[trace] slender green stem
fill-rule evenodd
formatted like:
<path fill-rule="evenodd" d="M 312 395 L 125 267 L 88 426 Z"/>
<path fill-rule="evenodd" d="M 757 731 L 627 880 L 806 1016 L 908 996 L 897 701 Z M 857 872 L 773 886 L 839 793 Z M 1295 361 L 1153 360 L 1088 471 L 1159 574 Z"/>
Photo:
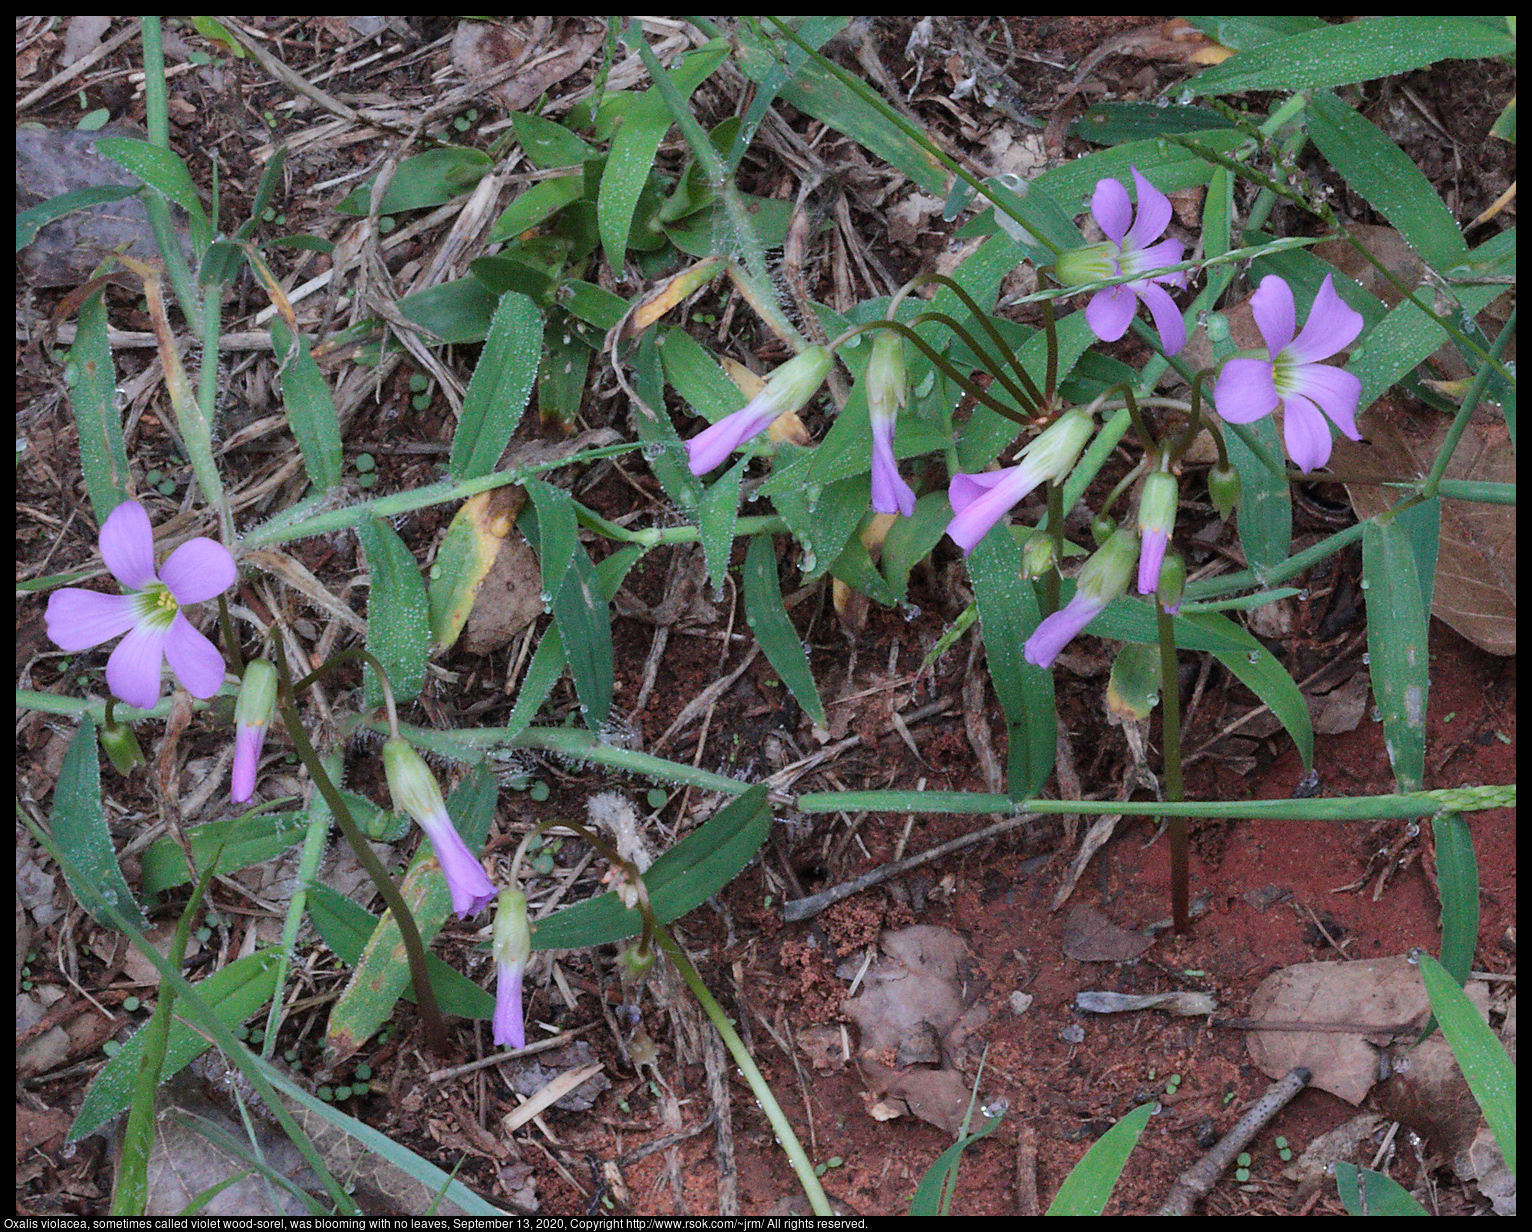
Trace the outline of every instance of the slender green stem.
<path fill-rule="evenodd" d="M 1155 601 L 1161 668 L 1162 737 L 1165 793 L 1168 802 L 1179 803 L 1184 797 L 1181 760 L 1179 694 L 1179 678 L 1173 622 L 1156 595 Z M 1170 816 L 1167 827 L 1170 855 L 1172 913 L 1176 931 L 1184 934 L 1190 927 L 1189 894 L 1188 826 L 1185 813 L 1177 813 Z"/>
<path fill-rule="evenodd" d="M 1480 367 L 1445 437 L 1421 490 L 1426 500 L 1436 495 L 1446 469 L 1488 381 L 1492 364 L 1497 364 L 1515 330 L 1517 311 L 1513 306 L 1502 330 L 1492 345 L 1485 362 Z"/>
<path fill-rule="evenodd" d="M 723 1009 L 708 989 L 690 960 L 666 929 L 657 930 L 656 940 L 700 1004 L 717 1031 L 755 1095 L 796 1174 L 815 1215 L 828 1216 L 834 1213 L 806 1152 L 760 1071 Z"/>
<path fill-rule="evenodd" d="M 202 334 L 202 315 L 190 270 L 186 262 L 165 198 L 153 188 L 142 191 L 141 198 L 178 303 L 194 332 Z M 161 22 L 158 16 L 144 16 L 140 18 L 145 70 L 145 123 L 149 143 L 168 151 L 168 98 L 165 73 Z"/>
<path fill-rule="evenodd" d="M 306 767 L 360 862 L 379 891 L 398 925 L 404 945 L 428 1046 L 434 1053 L 444 1053 L 447 1041 L 446 1032 L 427 971 L 425 949 L 413 916 L 395 884 L 373 852 L 352 817 L 345 801 L 326 772 L 318 755 L 307 735 L 297 711 L 285 654 L 278 639 L 275 643 L 275 659 L 282 685 L 279 708 L 297 754 Z M 380 680 L 387 679 L 375 660 L 372 665 Z"/>

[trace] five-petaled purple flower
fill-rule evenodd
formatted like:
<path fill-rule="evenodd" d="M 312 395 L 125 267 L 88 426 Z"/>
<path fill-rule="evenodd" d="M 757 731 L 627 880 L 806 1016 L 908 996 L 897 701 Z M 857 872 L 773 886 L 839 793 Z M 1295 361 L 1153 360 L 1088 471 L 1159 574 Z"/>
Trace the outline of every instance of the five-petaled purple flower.
<path fill-rule="evenodd" d="M 126 633 L 108 659 L 106 676 L 110 692 L 133 706 L 149 710 L 159 701 L 162 665 L 165 661 L 191 695 L 203 700 L 216 694 L 224 679 L 224 658 L 211 641 L 194 628 L 180 609 L 183 605 L 212 599 L 234 583 L 237 569 L 225 547 L 207 538 L 193 538 L 173 551 L 156 572 L 152 529 L 146 511 L 133 501 L 118 505 L 101 526 L 99 544 L 106 567 L 129 594 L 108 595 L 76 588 L 61 589 L 51 596 L 45 615 L 48 636 L 65 651 L 82 651 Z"/>
<path fill-rule="evenodd" d="M 1333 446 L 1327 418 L 1352 440 L 1362 439 L 1355 423 L 1362 382 L 1353 374 L 1319 362 L 1350 346 L 1363 327 L 1363 317 L 1340 299 L 1328 274 L 1317 293 L 1303 331 L 1297 333 L 1294 297 L 1288 284 L 1279 276 L 1267 275 L 1251 299 L 1251 310 L 1270 354 L 1268 359 L 1237 357 L 1226 361 L 1213 389 L 1217 414 L 1231 423 L 1251 423 L 1272 411 L 1280 401 L 1284 408 L 1284 436 L 1289 456 L 1303 472 L 1325 465 Z"/>
<path fill-rule="evenodd" d="M 1100 179 L 1092 196 L 1091 213 L 1109 241 L 1066 251 L 1059 256 L 1055 269 L 1059 280 L 1066 286 L 1143 273 L 1182 261 L 1182 244 L 1172 239 L 1159 240 L 1173 215 L 1170 200 L 1133 167 L 1138 204 L 1136 218 L 1125 186 L 1115 179 Z M 1186 283 L 1183 271 L 1143 277 L 1095 292 L 1085 310 L 1087 324 L 1102 341 L 1116 341 L 1127 331 L 1139 300 L 1148 308 L 1167 354 L 1176 355 L 1186 342 L 1183 315 L 1160 283 L 1184 290 Z"/>

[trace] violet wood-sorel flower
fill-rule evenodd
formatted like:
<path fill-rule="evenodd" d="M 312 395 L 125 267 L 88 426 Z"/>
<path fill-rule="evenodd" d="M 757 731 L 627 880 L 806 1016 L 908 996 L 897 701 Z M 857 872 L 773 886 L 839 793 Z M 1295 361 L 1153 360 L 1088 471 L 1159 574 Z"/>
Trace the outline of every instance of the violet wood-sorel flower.
<path fill-rule="evenodd" d="M 1146 478 L 1140 497 L 1138 512 L 1138 526 L 1141 538 L 1137 587 L 1139 594 L 1152 594 L 1157 592 L 1161 566 L 1177 512 L 1178 486 L 1174 477 L 1165 471 L 1155 471 Z"/>
<path fill-rule="evenodd" d="M 236 803 L 244 803 L 252 797 L 259 759 L 276 696 L 277 676 L 275 667 L 268 660 L 256 659 L 247 664 L 235 708 L 235 751 L 231 773 L 231 798 Z"/>
<path fill-rule="evenodd" d="M 1135 217 L 1126 188 L 1116 179 L 1100 179 L 1092 196 L 1091 212 L 1108 241 L 1062 252 L 1054 269 L 1060 282 L 1068 286 L 1146 272 L 1182 261 L 1182 245 L 1173 239 L 1158 240 L 1170 222 L 1173 211 L 1168 197 L 1153 186 L 1135 167 L 1131 167 L 1139 205 Z M 1086 322 L 1101 341 L 1116 341 L 1127 331 L 1139 301 L 1148 308 L 1167 354 L 1174 355 L 1185 345 L 1186 335 L 1182 314 L 1162 285 L 1185 289 L 1185 273 L 1179 272 L 1147 276 L 1095 292 L 1085 310 Z"/>
<path fill-rule="evenodd" d="M 461 919 L 475 915 L 495 897 L 495 890 L 483 868 L 458 833 L 447 811 L 435 776 L 405 739 L 395 736 L 385 742 L 383 755 L 387 780 L 396 811 L 405 812 L 419 824 L 429 839 L 447 883 L 455 911 Z"/>
<path fill-rule="evenodd" d="M 63 651 L 83 651 L 126 633 L 108 659 L 106 676 L 112 694 L 141 709 L 152 709 L 161 694 L 161 664 L 168 662 L 173 673 L 191 695 L 203 700 L 216 694 L 224 679 L 224 659 L 214 644 L 189 623 L 180 607 L 212 599 L 232 585 L 237 575 L 233 559 L 223 546 L 207 538 L 195 538 L 179 546 L 155 571 L 153 534 L 147 512 L 134 501 L 118 505 L 102 524 L 98 541 L 104 563 L 128 594 L 108 595 L 76 588 L 63 588 L 51 596 L 45 615 L 48 635 Z"/>
<path fill-rule="evenodd" d="M 1069 472 L 1094 430 L 1094 421 L 1087 412 L 1076 409 L 1067 412 L 1022 449 L 1020 464 L 992 472 L 954 474 L 949 487 L 949 499 L 955 514 L 946 532 L 967 554 L 1016 503 L 1043 482 L 1058 479 Z"/>
<path fill-rule="evenodd" d="M 1050 667 L 1065 645 L 1081 632 L 1095 617 L 1126 590 L 1138 552 L 1138 538 L 1133 531 L 1119 528 L 1079 571 L 1075 595 L 1064 607 L 1043 619 L 1024 645 L 1024 657 L 1030 665 L 1045 668 Z"/>
<path fill-rule="evenodd" d="M 892 329 L 878 331 L 866 371 L 866 395 L 872 434 L 871 455 L 871 508 L 878 513 L 899 513 L 908 518 L 915 511 L 915 492 L 900 476 L 893 450 L 893 437 L 898 411 L 906 403 L 907 393 L 903 341 Z"/>
<path fill-rule="evenodd" d="M 1304 472 L 1325 465 L 1333 448 L 1327 419 L 1352 440 L 1362 439 L 1355 421 L 1362 383 L 1355 375 L 1321 362 L 1349 346 L 1361 332 L 1364 318 L 1341 300 L 1328 274 L 1322 283 L 1301 333 L 1297 331 L 1294 297 L 1285 279 L 1268 274 L 1250 300 L 1252 313 L 1268 348 L 1268 358 L 1235 357 L 1226 361 L 1214 386 L 1216 413 L 1231 423 L 1250 423 L 1273 411 L 1280 401 L 1284 409 L 1284 438 L 1290 458 Z"/>
<path fill-rule="evenodd" d="M 825 346 L 811 346 L 793 359 L 777 368 L 767 379 L 765 387 L 740 410 L 726 416 L 686 442 L 690 469 L 697 476 L 714 470 L 733 452 L 762 432 L 779 416 L 802 409 L 816 393 L 830 371 L 832 360 L 831 352 Z"/>
<path fill-rule="evenodd" d="M 522 995 L 522 983 L 531 948 L 526 896 L 520 889 L 508 888 L 500 892 L 493 928 L 492 950 L 496 965 L 496 1005 L 492 1020 L 492 1039 L 497 1046 L 519 1049 L 526 1047 Z"/>

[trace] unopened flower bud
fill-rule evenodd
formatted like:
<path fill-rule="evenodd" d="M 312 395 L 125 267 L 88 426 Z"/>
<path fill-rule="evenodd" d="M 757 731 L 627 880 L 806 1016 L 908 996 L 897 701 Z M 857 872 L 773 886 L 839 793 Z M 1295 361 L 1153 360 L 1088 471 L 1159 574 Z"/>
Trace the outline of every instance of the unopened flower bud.
<path fill-rule="evenodd" d="M 277 688 L 276 668 L 267 660 L 255 659 L 246 666 L 235 708 L 235 752 L 231 773 L 231 797 L 238 804 L 251 799 L 261 751 L 275 701 Z"/>
<path fill-rule="evenodd" d="M 1044 530 L 1034 530 L 1024 543 L 1021 574 L 1024 579 L 1034 580 L 1042 576 L 1054 567 L 1055 559 L 1055 545 L 1052 535 Z"/>
<path fill-rule="evenodd" d="M 1179 611 L 1184 596 L 1187 574 L 1185 562 L 1179 551 L 1172 547 L 1167 550 L 1159 571 L 1156 592 L 1159 603 L 1169 615 Z"/>
<path fill-rule="evenodd" d="M 621 948 L 617 955 L 617 965 L 622 983 L 627 987 L 644 982 L 655 963 L 655 953 L 652 945 L 645 950 L 636 945 Z"/>
<path fill-rule="evenodd" d="M 1142 542 L 1139 560 L 1138 589 L 1140 594 L 1155 593 L 1161 564 L 1176 515 L 1179 485 L 1173 475 L 1163 471 L 1155 471 L 1146 478 L 1140 497 L 1138 516 L 1138 524 Z"/>
<path fill-rule="evenodd" d="M 525 1027 L 522 1003 L 522 982 L 531 947 L 526 895 L 516 887 L 500 891 L 493 929 L 492 949 L 497 971 L 496 1006 L 492 1021 L 492 1036 L 497 1047 L 525 1048 Z"/>
<path fill-rule="evenodd" d="M 419 824 L 429 838 L 451 893 L 453 909 L 461 918 L 476 914 L 496 896 L 493 886 L 481 865 L 468 849 L 449 817 L 435 776 L 403 737 L 393 737 L 384 744 L 384 757 L 386 776 L 396 811 L 405 812 Z"/>
<path fill-rule="evenodd" d="M 1091 517 L 1090 528 L 1092 538 L 1097 547 L 1103 547 L 1117 531 L 1116 521 L 1106 514 L 1096 514 Z"/>
<path fill-rule="evenodd" d="M 1209 496 L 1218 512 L 1220 519 L 1226 519 L 1239 501 L 1241 493 L 1241 481 L 1237 470 L 1227 465 L 1216 464 L 1209 470 L 1208 481 Z"/>
<path fill-rule="evenodd" d="M 125 775 L 138 766 L 146 764 L 146 760 L 131 726 L 118 720 L 102 726 L 99 733 L 100 742 L 114 768 L 121 774 Z"/>

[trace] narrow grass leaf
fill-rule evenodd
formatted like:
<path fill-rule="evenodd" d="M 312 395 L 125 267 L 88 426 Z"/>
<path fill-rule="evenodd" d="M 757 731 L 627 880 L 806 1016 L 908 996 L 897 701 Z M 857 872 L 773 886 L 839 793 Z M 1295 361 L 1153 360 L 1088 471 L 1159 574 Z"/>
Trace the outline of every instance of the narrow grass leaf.
<path fill-rule="evenodd" d="M 1380 212 L 1433 269 L 1443 273 L 1463 260 L 1468 249 L 1456 222 L 1431 183 L 1413 160 L 1379 129 L 1336 95 L 1321 91 L 1310 100 L 1306 127 L 1316 146 L 1333 167 L 1360 196 Z"/>
<path fill-rule="evenodd" d="M 1515 54 L 1515 40 L 1507 31 L 1504 19 L 1439 15 L 1369 17 L 1337 25 L 1324 25 L 1242 51 L 1192 79 L 1191 88 L 1203 95 L 1259 90 L 1291 91 L 1332 87 L 1409 72 L 1445 59 L 1468 59 Z"/>
<path fill-rule="evenodd" d="M 632 404 L 631 421 L 638 439 L 643 442 L 645 459 L 667 495 L 678 508 L 688 513 L 698 508 L 703 492 L 702 481 L 690 471 L 687 450 L 665 408 L 664 389 L 661 374 L 661 350 L 653 333 L 645 333 L 630 360 L 637 399 Z M 667 334 L 664 363 L 669 364 L 671 343 Z"/>
<path fill-rule="evenodd" d="M 616 134 L 602 175 L 597 202 L 597 216 L 602 246 L 610 269 L 622 272 L 635 211 L 650 176 L 660 144 L 674 120 L 658 89 L 652 86 L 634 101 Z M 721 42 L 712 42 L 689 54 L 668 76 L 685 99 L 728 57 L 728 47 Z"/>
<path fill-rule="evenodd" d="M 1240 541 L 1250 568 L 1257 576 L 1285 562 L 1289 554 L 1292 530 L 1292 508 L 1290 487 L 1285 477 L 1275 475 L 1237 433 L 1226 429 L 1224 435 L 1230 462 L 1239 474 L 1241 489 L 1237 510 L 1237 524 Z M 1274 457 L 1286 456 L 1273 420 L 1269 415 L 1246 428 Z"/>
<path fill-rule="evenodd" d="M 1516 1073 L 1505 1049 L 1453 976 L 1431 955 L 1420 956 L 1421 973 L 1434 1012 L 1469 1087 L 1484 1114 L 1512 1174 L 1516 1174 Z"/>
<path fill-rule="evenodd" d="M 307 908 L 309 918 L 325 943 L 341 962 L 353 967 L 357 964 L 369 939 L 376 934 L 380 921 L 371 912 L 321 883 L 310 886 Z M 494 997 L 435 955 L 428 953 L 426 966 L 442 1013 L 472 1019 L 487 1019 L 493 1015 Z M 399 995 L 413 1003 L 416 999 L 413 987 L 405 986 Z"/>
<path fill-rule="evenodd" d="M 529 161 L 540 170 L 548 170 L 576 165 L 599 156 L 599 151 L 569 129 L 545 117 L 525 112 L 513 112 L 510 118 L 518 139 Z"/>
<path fill-rule="evenodd" d="M 357 532 L 366 556 L 370 577 L 366 647 L 383 666 L 398 704 L 415 700 L 424 682 L 431 643 L 429 604 L 422 575 L 413 554 L 387 522 L 377 516 L 359 523 Z M 382 689 L 369 665 L 364 672 L 364 704 L 368 707 L 382 706 Z"/>
<path fill-rule="evenodd" d="M 916 564 L 930 554 L 940 540 L 953 515 L 945 491 L 933 491 L 918 499 L 912 517 L 899 519 L 890 529 L 883 546 L 881 569 L 899 603 L 906 599 L 910 574 Z"/>
<path fill-rule="evenodd" d="M 977 1131 L 964 1137 L 945 1150 L 924 1174 L 911 1201 L 907 1214 L 911 1216 L 934 1216 L 942 1214 L 942 1195 L 951 1183 L 954 1187 L 962 1155 L 971 1144 L 989 1135 L 1002 1121 L 1003 1113 L 990 1119 Z"/>
<path fill-rule="evenodd" d="M 1007 529 L 1003 527 L 985 536 L 968 556 L 968 572 L 973 585 L 991 681 L 1006 718 L 1008 735 L 1007 792 L 1015 799 L 1037 796 L 1053 765 L 1056 748 L 1056 718 L 1053 673 L 1030 665 L 1024 659 L 1024 643 L 1042 619 L 1033 588 L 1021 580 L 1021 549 Z"/>
<path fill-rule="evenodd" d="M 786 610 L 778 578 L 777 561 L 773 537 L 769 535 L 753 536 L 747 550 L 743 573 L 744 604 L 747 622 L 771 665 L 815 727 L 824 728 L 827 723 L 825 711 L 816 686 L 805 650 Z"/>
<path fill-rule="evenodd" d="M 216 859 L 215 874 L 232 873 L 281 855 L 303 836 L 309 819 L 305 812 L 269 812 L 263 807 L 256 813 L 218 821 L 190 829 L 187 836 L 200 877 Z M 167 837 L 155 841 L 141 856 L 141 892 L 149 899 L 174 886 L 188 883 L 191 879 L 187 869 L 185 853 L 174 839 Z"/>
<path fill-rule="evenodd" d="M 140 189 L 128 186 L 104 186 L 76 190 L 58 195 L 16 215 L 16 249 L 18 253 L 35 240 L 38 231 L 49 223 L 74 212 L 118 201 L 134 195 Z"/>
<path fill-rule="evenodd" d="M 319 492 L 328 492 L 339 484 L 342 477 L 343 459 L 340 427 L 329 386 L 313 358 L 307 339 L 290 331 L 280 317 L 272 317 L 270 328 L 274 352 L 282 360 L 281 387 L 284 409 L 290 427 L 302 453 L 310 481 Z"/>
<path fill-rule="evenodd" d="M 515 705 L 506 722 L 506 731 L 513 738 L 530 725 L 549 696 L 565 668 L 565 657 L 562 640 L 556 624 L 545 631 L 522 678 Z"/>
<path fill-rule="evenodd" d="M 690 912 L 725 887 L 756 855 L 771 830 L 772 818 L 764 784 L 757 784 L 722 808 L 704 824 L 655 861 L 644 877 L 655 919 L 664 925 Z M 558 911 L 533 925 L 533 949 L 585 948 L 638 935 L 643 931 L 639 911 L 623 907 L 614 891 Z"/>
<path fill-rule="evenodd" d="M 488 243 L 503 242 L 514 239 L 551 218 L 584 194 L 584 178 L 579 173 L 557 177 L 535 184 L 512 201 L 495 221 L 486 239 Z"/>
<path fill-rule="evenodd" d="M 240 958 L 193 986 L 221 1021 L 230 1027 L 243 1022 L 268 1002 L 274 989 L 277 952 L 268 949 Z M 149 1024 L 143 1026 L 111 1057 L 90 1086 L 66 1140 L 77 1141 L 96 1131 L 125 1109 L 132 1099 Z M 160 1080 L 165 1082 L 212 1045 L 208 1039 L 178 1018 L 171 1023 Z"/>
<path fill-rule="evenodd" d="M 1394 520 L 1383 522 L 1373 519 L 1365 523 L 1363 538 L 1363 587 L 1367 592 L 1368 648 L 1373 693 L 1382 715 L 1384 741 L 1400 792 L 1420 790 L 1423 785 L 1427 703 L 1430 680 L 1427 639 L 1429 611 L 1423 606 L 1417 562 L 1407 531 Z"/>
<path fill-rule="evenodd" d="M 1154 1109 L 1154 1104 L 1143 1104 L 1125 1116 L 1095 1143 L 1065 1179 L 1047 1212 L 1048 1216 L 1099 1216 L 1110 1197 L 1129 1155 L 1138 1141 Z"/>
<path fill-rule="evenodd" d="M 402 160 L 385 190 L 378 212 L 383 215 L 436 207 L 472 189 L 493 166 L 493 160 L 482 151 L 464 147 L 444 147 L 425 151 Z M 341 214 L 364 217 L 369 214 L 374 177 L 352 192 L 335 209 Z"/>
<path fill-rule="evenodd" d="M 353 961 L 355 969 L 330 1014 L 325 1041 L 336 1057 L 352 1056 L 393 1014 L 394 1005 L 410 983 L 410 970 L 400 927 L 391 911 L 384 914 Z M 429 946 L 452 910 L 450 892 L 431 844 L 425 840 L 419 847 L 399 887 L 425 946 Z M 482 850 L 494 817 L 497 789 L 493 776 L 481 766 L 474 769 L 447 798 L 447 812 L 471 853 Z M 470 997 L 469 1002 L 482 1007 L 482 1002 Z"/>
<path fill-rule="evenodd" d="M 102 802 L 95 721 L 86 713 L 64 757 L 56 783 L 51 812 L 51 831 L 56 842 L 73 857 L 73 863 L 62 870 L 75 898 L 97 922 L 112 928 L 111 921 L 91 908 L 98 894 L 127 914 L 136 927 L 147 928 L 147 924 L 121 870 L 106 821 Z M 87 879 L 92 892 L 82 894 L 81 877 Z"/>
<path fill-rule="evenodd" d="M 98 151 L 136 176 L 153 189 L 186 212 L 196 252 L 203 252 L 213 239 L 213 229 L 191 175 L 181 157 L 170 150 L 139 139 L 114 137 L 98 139 L 95 144 Z"/>
<path fill-rule="evenodd" d="M 1460 986 L 1468 979 L 1479 934 L 1480 910 L 1479 896 L 1480 888 L 1476 857 L 1469 827 L 1458 813 L 1445 813 L 1432 820 L 1435 848 L 1437 891 L 1441 906 L 1442 935 L 1440 957 L 1442 965 Z"/>
<path fill-rule="evenodd" d="M 728 568 L 738 514 L 740 483 L 749 461 L 748 455 L 734 465 L 709 487 L 698 509 L 698 527 L 710 583 L 716 590 L 722 587 Z"/>
<path fill-rule="evenodd" d="M 129 471 L 120 412 L 116 405 L 116 373 L 107 335 L 108 323 L 101 290 L 89 295 L 79 308 L 77 335 L 64 369 L 74 419 L 78 431 L 81 466 L 87 492 L 98 526 L 117 506 L 129 499 Z"/>
<path fill-rule="evenodd" d="M 1338 1196 L 1351 1216 L 1424 1216 L 1429 1213 L 1397 1182 L 1385 1174 L 1357 1167 L 1354 1163 L 1339 1160 L 1334 1166 Z"/>
<path fill-rule="evenodd" d="M 455 480 L 478 478 L 493 471 L 522 416 L 531 393 L 541 357 L 543 324 L 541 312 L 528 297 L 509 291 L 501 299 L 490 322 L 488 334 L 464 400 L 449 459 L 449 472 Z"/>

